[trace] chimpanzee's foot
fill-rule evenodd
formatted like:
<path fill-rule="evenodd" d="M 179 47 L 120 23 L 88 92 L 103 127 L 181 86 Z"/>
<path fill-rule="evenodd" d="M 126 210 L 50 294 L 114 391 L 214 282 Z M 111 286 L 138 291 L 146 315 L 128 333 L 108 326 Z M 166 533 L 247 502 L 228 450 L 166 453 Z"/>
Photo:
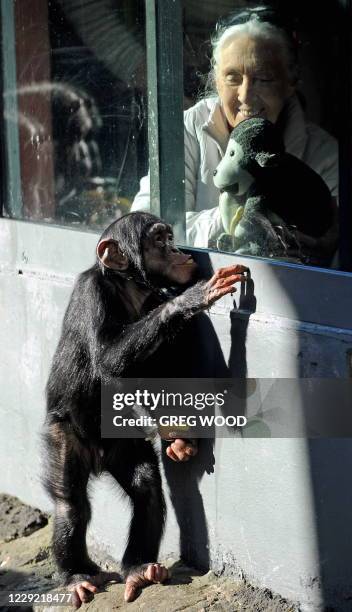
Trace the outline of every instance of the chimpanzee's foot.
<path fill-rule="evenodd" d="M 183 462 L 188 461 L 192 457 L 196 455 L 198 451 L 198 443 L 197 439 L 185 439 L 177 438 L 167 447 L 166 452 L 169 458 L 176 462 Z"/>
<path fill-rule="evenodd" d="M 164 566 L 158 563 L 152 563 L 148 564 L 145 564 L 132 569 L 127 576 L 124 598 L 126 602 L 131 602 L 135 600 L 139 593 L 140 589 L 152 583 L 162 583 L 170 577 L 168 569 Z"/>
<path fill-rule="evenodd" d="M 114 581 L 121 582 L 121 576 L 116 572 L 108 572 L 100 571 L 97 575 L 77 574 L 72 576 L 68 587 L 69 591 L 72 591 L 72 604 L 76 609 L 80 607 L 82 603 L 86 603 L 92 600 L 94 596 L 94 594 L 98 592 L 99 588 L 109 582 Z"/>

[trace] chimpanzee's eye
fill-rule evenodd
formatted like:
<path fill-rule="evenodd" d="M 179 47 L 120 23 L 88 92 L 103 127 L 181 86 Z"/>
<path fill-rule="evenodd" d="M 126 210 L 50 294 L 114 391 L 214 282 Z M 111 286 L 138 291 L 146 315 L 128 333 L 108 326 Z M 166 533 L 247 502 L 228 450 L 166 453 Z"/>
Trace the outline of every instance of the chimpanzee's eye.
<path fill-rule="evenodd" d="M 162 233 L 157 233 L 154 238 L 155 244 L 155 245 L 160 246 L 164 246 L 165 244 L 165 235 Z"/>

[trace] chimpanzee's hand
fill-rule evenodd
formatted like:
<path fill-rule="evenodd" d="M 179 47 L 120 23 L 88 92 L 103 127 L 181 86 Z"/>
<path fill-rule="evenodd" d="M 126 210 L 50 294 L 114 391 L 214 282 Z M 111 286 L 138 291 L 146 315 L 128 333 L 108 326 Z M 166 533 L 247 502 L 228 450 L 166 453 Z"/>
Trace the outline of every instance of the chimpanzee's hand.
<path fill-rule="evenodd" d="M 187 290 L 177 299 L 182 300 L 184 308 L 194 312 L 205 309 L 209 307 L 225 295 L 236 291 L 234 284 L 240 282 L 246 282 L 247 278 L 245 274 L 249 269 L 242 265 L 233 265 L 227 267 L 221 268 L 215 272 L 209 281 L 201 281 Z"/>
<path fill-rule="evenodd" d="M 196 439 L 187 439 L 175 438 L 166 449 L 166 453 L 169 458 L 176 462 L 183 462 L 188 461 L 192 457 L 196 455 L 198 451 L 198 443 Z"/>
<path fill-rule="evenodd" d="M 229 266 L 218 269 L 206 285 L 205 297 L 206 307 L 208 307 L 226 294 L 235 292 L 234 284 L 240 282 L 246 282 L 247 278 L 245 274 L 249 269 L 245 266 L 237 264 L 238 265 Z"/>

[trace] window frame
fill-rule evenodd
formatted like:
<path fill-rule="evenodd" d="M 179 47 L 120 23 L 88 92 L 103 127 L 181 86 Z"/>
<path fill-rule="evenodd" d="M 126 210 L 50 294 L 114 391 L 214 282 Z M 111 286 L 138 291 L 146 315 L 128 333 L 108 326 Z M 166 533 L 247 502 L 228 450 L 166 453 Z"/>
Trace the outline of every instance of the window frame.
<path fill-rule="evenodd" d="M 148 108 L 148 127 L 151 211 L 158 216 L 166 219 L 173 225 L 176 240 L 184 245 L 186 233 L 185 212 L 184 130 L 183 117 L 183 70 L 182 9 L 181 2 L 173 0 L 145 0 L 147 59 Z"/>
<path fill-rule="evenodd" d="M 2 109 L 3 113 L 2 120 L 2 166 L 4 179 L 2 189 L 3 198 L 1 216 L 3 216 L 5 207 L 12 217 L 20 217 L 23 207 L 22 196 L 20 162 L 20 144 L 18 123 L 6 121 L 4 116 L 18 113 L 17 94 L 17 73 L 15 31 L 15 3 L 11 0 L 3 0 L 0 5 L 1 49 L 1 77 L 2 92 L 10 92 L 7 96 L 2 95 Z"/>

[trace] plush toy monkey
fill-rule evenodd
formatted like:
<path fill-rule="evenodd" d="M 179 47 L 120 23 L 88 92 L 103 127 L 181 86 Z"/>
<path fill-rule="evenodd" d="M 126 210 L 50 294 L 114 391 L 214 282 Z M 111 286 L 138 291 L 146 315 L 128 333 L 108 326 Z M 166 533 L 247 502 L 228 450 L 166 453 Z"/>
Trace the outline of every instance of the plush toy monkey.
<path fill-rule="evenodd" d="M 245 254 L 281 257 L 285 256 L 289 247 L 297 245 L 293 230 L 297 229 L 303 233 L 317 238 L 326 233 L 333 223 L 333 214 L 330 191 L 321 177 L 301 160 L 285 152 L 284 144 L 278 128 L 267 120 L 260 118 L 251 118 L 243 121 L 233 129 L 225 154 L 214 173 L 214 182 L 221 192 L 219 203 L 221 217 L 225 233 L 219 237 L 217 245 L 219 249 Z"/>

